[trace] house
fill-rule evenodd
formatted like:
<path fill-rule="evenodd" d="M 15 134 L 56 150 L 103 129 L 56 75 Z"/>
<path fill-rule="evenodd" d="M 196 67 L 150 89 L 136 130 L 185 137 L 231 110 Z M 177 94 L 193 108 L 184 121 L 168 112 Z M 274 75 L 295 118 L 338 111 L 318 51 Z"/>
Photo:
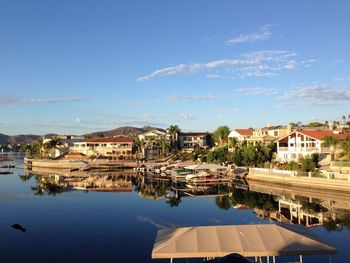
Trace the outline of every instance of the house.
<path fill-rule="evenodd" d="M 75 142 L 72 150 L 89 156 L 97 156 L 99 155 L 109 157 L 128 158 L 128 159 L 133 157 L 133 139 L 126 137 L 105 137 L 107 138 L 101 137 L 103 138 L 95 138 L 87 139 L 82 142 Z"/>
<path fill-rule="evenodd" d="M 257 142 L 258 143 L 268 144 L 273 142 L 277 139 L 278 139 L 287 135 L 292 131 L 292 127 L 290 125 L 286 126 L 275 126 L 267 125 L 267 127 L 255 129 L 251 137 L 247 138 L 246 142 L 253 144 L 254 146 Z"/>
<path fill-rule="evenodd" d="M 160 130 L 155 129 L 139 135 L 138 136 L 139 140 L 148 141 L 155 141 L 163 139 L 169 140 L 169 136 L 170 137 L 167 133 Z"/>
<path fill-rule="evenodd" d="M 298 161 L 300 158 L 310 156 L 315 153 L 319 154 L 320 160 L 321 160 L 330 155 L 332 149 L 323 145 L 324 138 L 328 136 L 332 136 L 335 140 L 340 141 L 350 138 L 350 132 L 343 133 L 335 131 L 315 130 L 297 130 L 277 140 L 277 156 L 280 161 Z M 336 151 L 336 149 L 333 150 Z"/>
<path fill-rule="evenodd" d="M 247 140 L 248 138 L 252 137 L 253 133 L 254 130 L 250 128 L 248 129 L 238 129 L 231 131 L 229 135 L 228 136 L 229 142 L 231 138 L 236 138 L 238 142 L 242 142 Z"/>
<path fill-rule="evenodd" d="M 180 144 L 180 148 L 185 149 L 193 149 L 197 147 L 204 148 L 206 148 L 208 145 L 208 133 L 206 132 L 180 132 L 179 137 Z"/>
<path fill-rule="evenodd" d="M 139 141 L 143 142 L 142 145 L 141 150 L 143 158 L 147 160 L 159 158 L 164 153 L 162 150 L 162 144 L 163 142 L 164 144 L 164 139 L 166 144 L 170 145 L 173 141 L 172 142 L 173 137 L 171 135 L 164 131 L 156 129 L 155 129 L 139 135 L 138 136 Z M 163 141 L 162 143 L 159 142 Z"/>

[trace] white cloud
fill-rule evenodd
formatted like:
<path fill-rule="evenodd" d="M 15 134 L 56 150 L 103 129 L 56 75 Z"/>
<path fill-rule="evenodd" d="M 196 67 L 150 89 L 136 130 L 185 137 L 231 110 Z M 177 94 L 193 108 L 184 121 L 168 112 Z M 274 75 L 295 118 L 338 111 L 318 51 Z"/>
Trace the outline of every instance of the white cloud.
<path fill-rule="evenodd" d="M 182 64 L 171 67 L 169 67 L 158 69 L 151 73 L 147 75 L 138 78 L 137 81 L 141 81 L 140 82 L 152 79 L 152 78 L 173 75 L 183 73 L 196 73 L 205 70 L 210 70 L 210 69 L 236 66 L 243 65 L 249 65 L 257 63 L 257 61 L 244 60 L 240 59 L 226 59 L 222 60 L 218 60 L 212 61 L 205 63 L 200 63 L 185 65 L 187 64 Z"/>
<path fill-rule="evenodd" d="M 210 78 L 233 78 L 235 74 L 239 77 L 268 77 L 276 75 L 281 71 L 289 69 L 295 69 L 299 62 L 294 58 L 298 55 L 293 51 L 273 50 L 266 50 L 264 51 L 260 51 L 243 54 L 238 59 L 226 59 L 210 61 L 205 63 L 181 64 L 171 67 L 162 68 L 158 69 L 147 75 L 138 78 L 137 81 L 146 81 L 158 77 L 162 77 L 171 75 L 196 73 L 204 71 L 209 71 L 209 72 L 206 76 Z M 209 73 L 214 70 L 214 74 Z"/>
<path fill-rule="evenodd" d="M 238 44 L 248 42 L 252 42 L 268 40 L 271 36 L 272 34 L 270 30 L 271 25 L 265 25 L 261 27 L 259 32 L 255 32 L 247 34 L 242 34 L 236 37 L 229 39 L 226 43 L 229 45 Z"/>
<path fill-rule="evenodd" d="M 284 94 L 281 98 L 284 99 L 309 99 L 331 101 L 329 100 L 337 101 L 346 100 L 350 100 L 350 90 L 340 89 L 328 86 L 324 84 L 313 84 L 315 85 L 305 86 L 299 87 L 293 90 L 287 91 Z"/>
<path fill-rule="evenodd" d="M 236 89 L 236 91 L 244 94 L 256 96 L 259 95 L 272 95 L 277 93 L 276 89 L 275 88 L 271 88 L 255 87 L 248 87 L 246 88 L 240 88 Z"/>
<path fill-rule="evenodd" d="M 72 97 L 52 98 L 23 98 L 11 95 L 0 95 L 0 105 L 5 105 L 26 104 L 51 104 L 69 102 L 77 102 L 82 101 L 88 99 L 84 97 Z"/>
<path fill-rule="evenodd" d="M 323 84 L 312 84 L 314 85 L 304 86 L 298 87 L 292 90 L 287 91 L 278 99 L 287 100 L 289 102 L 279 104 L 278 107 L 290 108 L 313 107 L 328 107 L 340 105 L 339 104 L 344 101 L 350 101 L 350 89 L 342 89 L 331 87 L 327 85 Z"/>
<path fill-rule="evenodd" d="M 213 101 L 218 100 L 221 98 L 219 97 L 214 95 L 208 94 L 209 95 L 197 96 L 191 96 L 177 95 L 173 95 L 168 98 L 172 101 Z"/>

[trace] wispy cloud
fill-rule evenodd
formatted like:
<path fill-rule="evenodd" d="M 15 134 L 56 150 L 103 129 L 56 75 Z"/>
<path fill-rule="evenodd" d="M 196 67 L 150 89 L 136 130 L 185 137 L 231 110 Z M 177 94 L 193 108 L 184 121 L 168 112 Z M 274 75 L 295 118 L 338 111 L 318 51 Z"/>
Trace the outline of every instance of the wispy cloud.
<path fill-rule="evenodd" d="M 242 34 L 228 40 L 227 41 L 226 43 L 229 45 L 240 44 L 240 43 L 251 42 L 261 41 L 268 40 L 271 36 L 272 34 L 270 30 L 271 25 L 267 25 L 269 24 L 262 26 L 260 29 L 260 31 L 247 34 Z"/>
<path fill-rule="evenodd" d="M 298 61 L 294 58 L 298 55 L 293 51 L 273 50 L 263 50 L 265 51 L 260 51 L 243 54 L 238 58 L 234 59 L 226 59 L 210 61 L 205 63 L 181 64 L 175 66 L 158 69 L 147 75 L 138 78 L 137 81 L 146 81 L 157 77 L 161 77 L 180 74 L 191 74 L 206 71 L 208 72 L 207 77 L 212 78 L 233 78 L 235 74 L 239 77 L 268 77 L 276 75 L 281 71 L 286 70 L 292 70 L 298 66 Z"/>
<path fill-rule="evenodd" d="M 299 87 L 293 90 L 287 91 L 284 94 L 281 98 L 284 99 L 301 99 L 306 98 L 304 99 L 326 100 L 334 100 L 338 101 L 345 100 L 350 100 L 350 90 L 346 89 L 340 89 L 328 86 L 329 85 L 321 84 L 313 84 L 315 85 L 305 86 Z"/>
<path fill-rule="evenodd" d="M 141 82 L 152 79 L 152 78 L 173 75 L 177 74 L 192 73 L 196 73 L 204 70 L 208 70 L 218 68 L 230 67 L 234 66 L 243 65 L 251 65 L 256 64 L 256 61 L 251 60 L 233 59 L 225 59 L 223 60 L 219 60 L 211 61 L 206 63 L 184 64 L 177 65 L 175 66 L 158 69 L 147 75 L 141 77 L 136 80 Z"/>
<path fill-rule="evenodd" d="M 238 108 L 219 108 L 215 109 L 215 112 L 220 113 L 234 113 L 240 111 L 240 109 Z"/>
<path fill-rule="evenodd" d="M 325 107 L 336 106 L 345 101 L 350 101 L 350 89 L 342 89 L 333 87 L 323 84 L 315 84 L 311 85 L 298 87 L 292 90 L 285 91 L 283 95 L 277 98 L 284 100 L 288 100 L 288 102 L 282 103 L 277 106 L 279 107 L 293 108 L 308 107 Z"/>
<path fill-rule="evenodd" d="M 262 95 L 272 95 L 277 94 L 277 92 L 275 88 L 271 88 L 255 87 L 249 87 L 245 88 L 240 88 L 236 89 L 236 91 L 247 95 L 251 95 L 255 96 Z"/>
<path fill-rule="evenodd" d="M 11 95 L 0 95 L 0 105 L 5 105 L 26 104 L 52 104 L 70 102 L 77 102 L 82 101 L 88 99 L 84 97 L 71 97 L 51 98 L 23 98 Z"/>
<path fill-rule="evenodd" d="M 173 95 L 168 98 L 172 101 L 215 101 L 220 99 L 220 97 L 215 95 L 207 94 L 209 95 L 195 96 L 191 96 L 177 95 Z"/>

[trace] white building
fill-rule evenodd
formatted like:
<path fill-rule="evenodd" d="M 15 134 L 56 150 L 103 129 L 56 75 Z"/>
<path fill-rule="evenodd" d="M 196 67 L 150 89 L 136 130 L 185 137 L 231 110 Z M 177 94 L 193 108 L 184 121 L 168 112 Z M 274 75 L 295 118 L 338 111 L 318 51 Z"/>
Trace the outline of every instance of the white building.
<path fill-rule="evenodd" d="M 229 142 L 231 138 L 236 138 L 238 142 L 242 142 L 245 141 L 253 135 L 253 129 L 238 129 L 231 131 L 229 135 L 228 136 Z"/>
<path fill-rule="evenodd" d="M 328 136 L 332 136 L 335 140 L 340 141 L 350 138 L 350 133 L 338 133 L 330 131 L 304 130 L 300 130 L 292 132 L 288 135 L 277 140 L 277 156 L 280 161 L 298 161 L 300 158 L 310 156 L 314 153 L 320 154 L 321 159 L 330 154 L 332 149 L 323 146 L 323 139 Z"/>
<path fill-rule="evenodd" d="M 163 139 L 169 140 L 169 138 L 170 136 L 165 132 L 155 129 L 154 130 L 138 135 L 139 140 L 148 141 L 157 141 Z"/>

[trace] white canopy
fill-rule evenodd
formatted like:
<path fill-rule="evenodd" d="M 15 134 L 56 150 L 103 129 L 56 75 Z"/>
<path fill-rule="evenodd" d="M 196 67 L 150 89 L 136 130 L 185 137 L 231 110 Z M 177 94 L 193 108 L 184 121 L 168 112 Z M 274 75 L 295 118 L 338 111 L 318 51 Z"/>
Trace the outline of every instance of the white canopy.
<path fill-rule="evenodd" d="M 217 226 L 186 227 L 182 228 L 172 228 L 159 230 L 157 236 L 152 253 L 152 258 L 192 258 L 221 257 L 233 253 L 238 253 L 245 257 L 264 256 L 279 256 L 332 254 L 336 253 L 336 249 L 320 240 L 312 231 L 302 226 L 296 225 L 262 224 L 257 225 L 239 225 Z"/>
<path fill-rule="evenodd" d="M 224 166 L 219 165 L 215 164 L 211 164 L 203 163 L 202 164 L 198 164 L 186 166 L 183 168 L 190 170 L 221 170 L 225 170 L 228 169 Z"/>

